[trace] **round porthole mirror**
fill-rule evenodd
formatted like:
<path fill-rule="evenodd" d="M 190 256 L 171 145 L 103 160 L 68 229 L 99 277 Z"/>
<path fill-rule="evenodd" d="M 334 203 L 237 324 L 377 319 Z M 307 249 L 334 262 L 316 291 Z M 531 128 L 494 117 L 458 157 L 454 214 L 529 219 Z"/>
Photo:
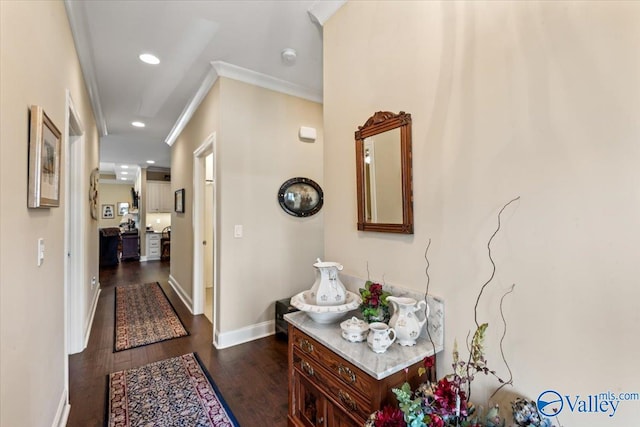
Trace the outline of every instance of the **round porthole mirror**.
<path fill-rule="evenodd" d="M 297 177 L 288 180 L 282 184 L 278 192 L 278 200 L 283 210 L 292 216 L 301 217 L 306 217 L 316 214 L 321 208 L 323 204 L 323 192 L 320 186 L 312 180 L 307 178 Z"/>

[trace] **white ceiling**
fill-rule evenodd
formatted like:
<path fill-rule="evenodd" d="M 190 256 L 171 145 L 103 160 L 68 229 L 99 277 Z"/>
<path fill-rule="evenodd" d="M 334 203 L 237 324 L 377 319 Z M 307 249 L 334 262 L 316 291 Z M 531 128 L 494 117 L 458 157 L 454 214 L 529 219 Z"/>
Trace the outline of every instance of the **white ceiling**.
<path fill-rule="evenodd" d="M 154 166 L 170 167 L 170 147 L 165 141 L 205 79 L 211 78 L 213 61 L 263 74 L 292 85 L 316 100 L 322 97 L 322 25 L 346 0 L 176 1 L 128 1 L 108 0 L 92 1 L 64 0 L 101 137 L 100 152 L 101 170 L 118 169 L 120 164 L 147 166 L 146 160 L 155 160 Z M 143 52 L 154 53 L 162 63 L 154 66 L 143 63 L 137 57 Z M 296 63 L 291 65 L 282 60 L 281 53 L 284 48 L 294 48 L 297 53 Z M 147 126 L 141 129 L 131 126 L 131 121 L 143 121 Z"/>

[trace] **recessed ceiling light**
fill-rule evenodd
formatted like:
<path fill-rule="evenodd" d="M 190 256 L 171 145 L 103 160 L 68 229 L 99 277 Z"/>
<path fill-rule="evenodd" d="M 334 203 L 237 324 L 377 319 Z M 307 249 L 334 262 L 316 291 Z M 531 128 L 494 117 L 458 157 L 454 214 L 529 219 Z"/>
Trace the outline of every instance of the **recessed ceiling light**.
<path fill-rule="evenodd" d="M 135 122 L 131 122 L 131 124 L 132 126 L 141 128 L 145 127 L 145 123 L 138 121 L 133 121 Z"/>
<path fill-rule="evenodd" d="M 139 55 L 139 58 L 141 61 L 151 65 L 156 65 L 160 63 L 160 62 L 159 58 L 152 54 L 148 53 L 144 53 Z"/>
<path fill-rule="evenodd" d="M 153 160 L 147 160 L 146 163 L 150 164 L 154 164 L 156 162 Z"/>
<path fill-rule="evenodd" d="M 128 179 L 123 177 L 122 176 L 121 180 L 125 181 Z"/>
<path fill-rule="evenodd" d="M 121 168 L 123 169 L 127 169 L 130 167 L 127 165 L 121 165 Z"/>
<path fill-rule="evenodd" d="M 121 173 L 122 175 L 126 175 L 129 173 L 126 171 L 122 171 Z"/>

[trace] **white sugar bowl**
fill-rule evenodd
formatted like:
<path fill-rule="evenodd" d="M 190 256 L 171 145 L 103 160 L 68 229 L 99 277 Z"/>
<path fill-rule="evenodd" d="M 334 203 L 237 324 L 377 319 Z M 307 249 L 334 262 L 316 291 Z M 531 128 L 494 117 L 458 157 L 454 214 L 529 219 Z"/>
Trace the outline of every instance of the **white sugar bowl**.
<path fill-rule="evenodd" d="M 366 340 L 369 329 L 368 323 L 362 320 L 355 317 L 344 321 L 340 324 L 342 332 L 342 337 L 346 340 L 352 342 L 362 342 Z"/>

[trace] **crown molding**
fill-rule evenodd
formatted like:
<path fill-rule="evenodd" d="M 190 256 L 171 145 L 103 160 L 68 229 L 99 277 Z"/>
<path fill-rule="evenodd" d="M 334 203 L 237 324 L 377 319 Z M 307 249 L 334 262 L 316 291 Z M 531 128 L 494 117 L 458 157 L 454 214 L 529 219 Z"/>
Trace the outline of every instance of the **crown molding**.
<path fill-rule="evenodd" d="M 177 138 L 184 129 L 202 101 L 218 78 L 218 75 L 214 67 L 212 66 L 208 73 L 207 73 L 197 91 L 185 107 L 171 130 L 165 140 L 168 145 L 172 146 Z"/>
<path fill-rule="evenodd" d="M 312 21 L 323 27 L 326 22 L 345 4 L 347 0 L 317 0 L 307 11 Z"/>
<path fill-rule="evenodd" d="M 322 93 L 302 86 L 298 85 L 261 73 L 220 61 L 212 61 L 210 70 L 205 77 L 195 94 L 185 107 L 171 130 L 165 140 L 169 147 L 173 145 L 190 120 L 204 98 L 208 93 L 219 77 L 229 78 L 260 87 L 305 99 L 313 102 L 322 103 Z"/>
<path fill-rule="evenodd" d="M 84 6 L 82 2 L 70 0 L 64 0 L 65 7 L 75 46 L 87 89 L 93 110 L 97 127 L 100 136 L 104 136 L 108 135 L 108 130 L 102 109 L 96 77 L 93 52 L 91 48 L 91 36 L 87 26 L 87 21 Z"/>
<path fill-rule="evenodd" d="M 221 61 L 213 61 L 211 64 L 219 76 L 229 78 L 260 87 L 308 100 L 313 102 L 322 103 L 322 92 L 299 85 L 288 82 L 265 74 L 254 71 Z"/>

